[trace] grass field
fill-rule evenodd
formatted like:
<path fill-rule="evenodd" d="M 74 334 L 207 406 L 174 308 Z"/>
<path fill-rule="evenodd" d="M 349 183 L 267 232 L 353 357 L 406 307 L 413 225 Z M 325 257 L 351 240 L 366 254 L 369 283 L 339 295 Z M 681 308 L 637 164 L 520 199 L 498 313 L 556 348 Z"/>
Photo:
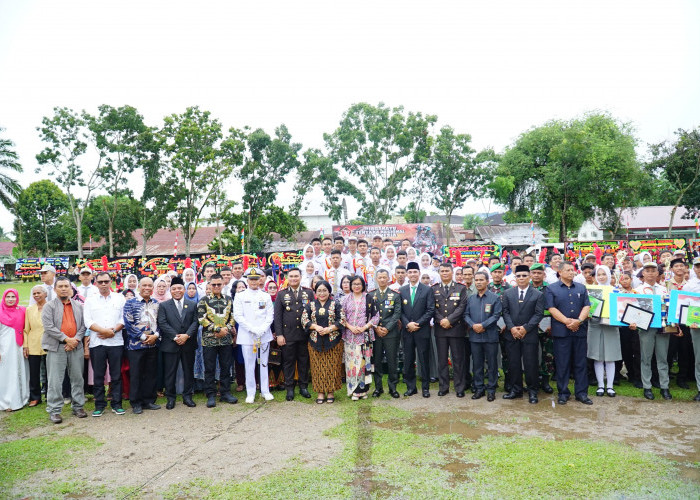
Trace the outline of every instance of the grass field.
<path fill-rule="evenodd" d="M 35 281 L 33 282 L 4 282 L 0 284 L 0 295 L 4 293 L 5 290 L 14 288 L 18 291 L 21 305 L 28 305 L 32 287 L 40 283 L 40 281 Z"/>

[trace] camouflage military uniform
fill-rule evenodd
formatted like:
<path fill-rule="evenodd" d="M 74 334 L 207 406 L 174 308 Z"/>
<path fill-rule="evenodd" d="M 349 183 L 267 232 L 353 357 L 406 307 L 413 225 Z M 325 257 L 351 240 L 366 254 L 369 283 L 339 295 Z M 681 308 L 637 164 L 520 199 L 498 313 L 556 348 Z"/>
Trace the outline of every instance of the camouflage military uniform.
<path fill-rule="evenodd" d="M 540 376 L 550 378 L 554 373 L 554 363 L 553 344 L 552 337 L 538 327 L 538 334 L 541 350 L 541 356 L 542 360 L 540 370 Z M 535 288 L 543 293 L 548 284 L 545 281 L 541 286 L 537 287 L 531 284 Z M 545 316 L 549 316 L 551 317 L 549 312 L 545 309 Z"/>

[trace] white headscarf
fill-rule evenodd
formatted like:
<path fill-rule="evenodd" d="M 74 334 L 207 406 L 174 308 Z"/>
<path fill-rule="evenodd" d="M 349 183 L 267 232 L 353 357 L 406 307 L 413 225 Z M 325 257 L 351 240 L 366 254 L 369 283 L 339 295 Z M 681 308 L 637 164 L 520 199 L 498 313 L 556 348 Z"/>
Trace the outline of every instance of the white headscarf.
<path fill-rule="evenodd" d="M 416 250 L 414 247 L 410 247 L 406 250 L 407 256 L 407 262 L 418 262 L 418 255 Z"/>
<path fill-rule="evenodd" d="M 183 270 L 182 277 L 184 282 L 186 283 L 193 282 L 196 284 L 196 274 L 193 268 L 186 268 Z M 192 276 L 187 276 L 190 272 Z"/>
<path fill-rule="evenodd" d="M 314 276 L 318 274 L 318 269 L 316 263 L 312 260 L 307 260 L 302 263 L 300 267 L 301 273 L 301 283 L 300 283 L 302 287 L 311 288 L 311 281 Z M 309 264 L 313 265 L 313 272 L 309 274 L 307 268 Z"/>
<path fill-rule="evenodd" d="M 439 282 L 440 280 L 438 273 L 435 272 L 432 266 L 432 258 L 426 251 L 420 254 L 418 263 L 420 269 L 421 275 L 426 274 L 426 273 L 431 276 L 432 282 L 434 284 Z M 428 260 L 428 265 L 426 266 L 423 265 L 423 260 L 426 256 Z"/>
<path fill-rule="evenodd" d="M 606 286 L 610 286 L 611 284 L 611 276 L 610 269 L 605 265 L 597 265 L 594 272 L 595 272 L 595 280 L 596 284 Z M 601 283 L 598 278 L 598 272 L 599 270 L 603 270 L 606 275 L 606 279 L 604 283 Z"/>
<path fill-rule="evenodd" d="M 649 256 L 650 260 L 650 262 L 653 262 L 653 258 L 651 254 L 649 252 L 645 251 L 639 254 L 639 258 L 641 263 L 644 264 L 644 257 L 645 255 Z"/>
<path fill-rule="evenodd" d="M 137 276 L 134 274 L 130 274 L 128 275 L 127 275 L 124 281 L 124 290 L 129 289 L 130 289 L 134 291 L 137 296 L 138 294 L 138 285 L 139 281 Z M 136 279 L 136 286 L 132 288 L 129 288 L 128 284 L 129 280 L 132 276 Z"/>
<path fill-rule="evenodd" d="M 302 281 L 307 274 L 307 265 L 310 261 L 314 266 L 314 273 L 311 277 L 320 273 L 320 267 L 318 262 L 315 257 L 308 259 L 305 254 L 306 254 L 306 250 L 310 248 L 313 254 L 313 245 L 307 244 L 304 248 L 302 253 L 303 257 L 303 260 L 299 266 L 302 276 Z M 302 283 L 302 286 L 307 286 Z"/>

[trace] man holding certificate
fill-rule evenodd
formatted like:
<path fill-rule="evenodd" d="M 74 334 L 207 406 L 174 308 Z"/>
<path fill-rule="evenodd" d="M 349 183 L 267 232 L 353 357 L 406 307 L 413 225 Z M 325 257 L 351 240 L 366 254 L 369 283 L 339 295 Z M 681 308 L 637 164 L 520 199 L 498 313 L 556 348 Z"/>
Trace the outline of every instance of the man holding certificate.
<path fill-rule="evenodd" d="M 560 280 L 547 286 L 545 293 L 545 306 L 552 315 L 552 336 L 554 348 L 556 381 L 558 390 L 558 404 L 566 404 L 570 396 L 568 384 L 573 362 L 573 372 L 575 384 L 575 396 L 577 401 L 589 405 L 593 404 L 588 395 L 587 352 L 587 320 L 590 308 L 590 303 L 586 287 L 573 281 L 575 274 L 574 265 L 570 262 L 563 262 L 559 270 Z"/>
<path fill-rule="evenodd" d="M 651 362 L 652 356 L 656 353 L 656 360 L 662 397 L 667 400 L 673 399 L 669 390 L 669 372 L 667 359 L 669 343 L 669 335 L 658 332 L 658 328 L 649 328 L 645 330 L 638 329 L 636 323 L 630 323 L 629 329 L 638 331 L 640 340 L 641 374 L 644 395 L 645 399 L 654 400 L 654 395 L 651 389 L 651 379 L 652 375 Z M 657 264 L 653 262 L 645 262 L 642 273 L 643 283 L 634 290 L 640 294 L 664 296 L 667 292 L 666 287 L 657 283 L 659 275 L 659 270 Z"/>

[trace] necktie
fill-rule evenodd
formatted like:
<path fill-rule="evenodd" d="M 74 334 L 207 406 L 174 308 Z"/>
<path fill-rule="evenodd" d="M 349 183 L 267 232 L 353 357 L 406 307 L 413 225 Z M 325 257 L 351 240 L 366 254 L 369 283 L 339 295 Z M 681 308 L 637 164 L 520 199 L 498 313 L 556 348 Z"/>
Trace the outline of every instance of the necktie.
<path fill-rule="evenodd" d="M 178 311 L 180 316 L 181 319 L 183 315 L 183 308 L 181 300 L 177 300 L 176 302 Z"/>
<path fill-rule="evenodd" d="M 411 286 L 411 305 L 415 304 L 414 303 L 415 294 L 416 290 L 416 287 Z"/>
<path fill-rule="evenodd" d="M 520 290 L 520 297 L 519 301 L 522 302 L 524 301 L 524 291 L 522 290 Z"/>

